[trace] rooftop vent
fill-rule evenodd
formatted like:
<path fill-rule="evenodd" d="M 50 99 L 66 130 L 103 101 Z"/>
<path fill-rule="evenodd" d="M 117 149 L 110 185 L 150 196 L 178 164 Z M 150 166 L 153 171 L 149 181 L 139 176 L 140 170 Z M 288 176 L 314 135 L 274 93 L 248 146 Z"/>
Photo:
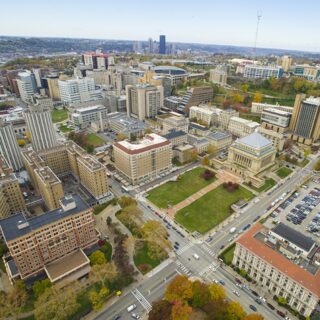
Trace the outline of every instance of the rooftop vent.
<path fill-rule="evenodd" d="M 19 220 L 17 226 L 18 229 L 21 230 L 26 228 L 30 225 L 29 224 L 27 221 Z"/>

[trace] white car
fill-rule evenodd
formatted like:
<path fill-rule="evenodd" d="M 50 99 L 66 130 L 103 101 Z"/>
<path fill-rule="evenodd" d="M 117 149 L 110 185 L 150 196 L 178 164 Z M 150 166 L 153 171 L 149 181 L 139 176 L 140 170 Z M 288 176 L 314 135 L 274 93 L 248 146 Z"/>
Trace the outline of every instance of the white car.
<path fill-rule="evenodd" d="M 233 293 L 237 296 L 240 297 L 240 295 L 238 291 L 234 290 L 233 289 Z"/>

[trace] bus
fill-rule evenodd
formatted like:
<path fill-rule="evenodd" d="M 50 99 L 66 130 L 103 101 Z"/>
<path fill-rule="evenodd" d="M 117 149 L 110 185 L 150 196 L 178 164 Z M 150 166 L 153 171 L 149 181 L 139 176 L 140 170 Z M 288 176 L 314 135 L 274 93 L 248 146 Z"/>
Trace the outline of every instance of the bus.
<path fill-rule="evenodd" d="M 121 186 L 121 189 L 126 192 L 129 192 L 128 188 L 124 187 L 126 186 Z"/>

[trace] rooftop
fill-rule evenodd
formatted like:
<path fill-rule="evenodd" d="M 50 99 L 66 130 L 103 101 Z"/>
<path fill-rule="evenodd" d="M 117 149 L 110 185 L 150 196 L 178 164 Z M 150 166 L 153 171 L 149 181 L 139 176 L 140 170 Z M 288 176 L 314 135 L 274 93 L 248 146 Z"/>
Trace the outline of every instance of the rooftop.
<path fill-rule="evenodd" d="M 8 241 L 21 237 L 42 227 L 71 215 L 79 213 L 89 208 L 89 206 L 77 195 L 75 195 L 74 198 L 76 205 L 74 209 L 68 211 L 64 211 L 60 208 L 50 211 L 44 213 L 36 217 L 28 218 L 24 215 L 20 213 L 16 214 L 4 219 L 0 220 L 0 229 L 2 233 L 5 240 Z"/>
<path fill-rule="evenodd" d="M 190 122 L 189 127 L 189 128 L 194 129 L 200 130 L 203 131 L 208 131 L 209 129 L 208 127 L 204 126 L 201 125 L 193 122 Z"/>
<path fill-rule="evenodd" d="M 206 137 L 209 138 L 213 140 L 221 140 L 229 137 L 233 137 L 232 136 L 230 133 L 226 132 L 215 132 L 210 134 Z"/>
<path fill-rule="evenodd" d="M 256 149 L 260 149 L 269 145 L 272 145 L 272 142 L 259 133 L 255 132 L 242 138 L 236 140 L 237 143 L 244 144 L 251 147 Z"/>
<path fill-rule="evenodd" d="M 255 237 L 259 232 L 263 232 L 267 233 L 269 230 L 259 223 L 258 223 L 253 226 L 237 240 L 239 244 L 267 263 L 271 265 L 285 275 L 301 285 L 312 292 L 320 298 L 320 273 L 319 271 L 313 274 L 295 264 L 280 253 L 276 251 L 270 247 L 264 242 L 259 240 Z"/>
<path fill-rule="evenodd" d="M 165 138 L 159 135 L 152 133 L 147 135 L 143 138 L 135 142 L 131 142 L 128 140 L 121 141 L 114 144 L 114 146 L 119 148 L 124 151 L 131 154 L 135 154 L 150 150 L 151 149 L 159 147 L 170 144 L 170 141 L 169 141 Z"/>
<path fill-rule="evenodd" d="M 175 138 L 187 135 L 187 133 L 181 130 L 175 131 L 177 130 L 170 130 L 169 133 L 168 133 L 165 135 L 163 137 L 169 140 Z"/>
<path fill-rule="evenodd" d="M 297 231 L 291 228 L 283 223 L 279 223 L 276 227 L 274 227 L 271 231 L 276 234 L 299 247 L 304 250 L 308 252 L 309 252 L 315 243 L 315 242 L 312 238 L 308 237 Z"/>
<path fill-rule="evenodd" d="M 271 107 L 267 107 L 269 108 L 265 108 L 262 112 L 262 114 L 266 112 L 269 113 L 270 113 L 286 116 L 291 116 L 291 113 L 277 108 Z"/>
<path fill-rule="evenodd" d="M 316 98 L 312 96 L 309 97 L 302 102 L 315 105 L 320 106 L 320 97 L 316 97 Z"/>

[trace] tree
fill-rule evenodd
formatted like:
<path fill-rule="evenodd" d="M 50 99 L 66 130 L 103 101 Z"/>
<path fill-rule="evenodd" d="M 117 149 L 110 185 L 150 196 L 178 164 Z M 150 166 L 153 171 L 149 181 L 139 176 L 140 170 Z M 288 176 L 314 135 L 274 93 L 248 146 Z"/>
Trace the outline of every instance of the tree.
<path fill-rule="evenodd" d="M 76 293 L 77 286 L 73 283 L 61 289 L 54 286 L 45 290 L 45 292 L 39 297 L 35 303 L 34 315 L 36 320 L 53 320 L 51 319 L 61 320 L 66 319 L 75 313 L 80 306 L 77 302 L 77 298 Z"/>
<path fill-rule="evenodd" d="M 199 308 L 203 306 L 208 303 L 211 297 L 210 292 L 207 285 L 197 280 L 192 283 L 192 307 L 197 308 Z"/>
<path fill-rule="evenodd" d="M 26 144 L 24 139 L 18 139 L 18 145 L 21 147 L 25 146 L 25 144 Z"/>
<path fill-rule="evenodd" d="M 262 101 L 263 95 L 259 92 L 255 92 L 254 96 L 253 97 L 253 102 L 261 103 Z"/>
<path fill-rule="evenodd" d="M 150 128 L 146 128 L 145 130 L 145 134 L 151 134 L 152 133 L 152 129 Z"/>
<path fill-rule="evenodd" d="M 164 248 L 159 245 L 158 243 L 152 242 L 148 242 L 148 255 L 151 259 L 163 261 L 162 260 L 166 259 L 168 255 Z"/>
<path fill-rule="evenodd" d="M 307 158 L 311 153 L 311 148 L 309 147 L 307 147 L 304 152 L 304 157 Z"/>
<path fill-rule="evenodd" d="M 189 320 L 189 315 L 191 314 L 192 310 L 192 308 L 186 304 L 183 303 L 179 301 L 173 305 L 171 314 L 172 320 Z"/>
<path fill-rule="evenodd" d="M 26 301 L 27 303 L 28 296 L 25 283 L 21 280 L 18 280 L 15 284 L 13 290 L 9 292 L 6 298 L 8 303 L 10 307 L 11 308 L 16 311 L 19 307 L 20 308 L 25 305 Z"/>
<path fill-rule="evenodd" d="M 228 320 L 239 320 L 243 319 L 246 315 L 246 314 L 240 303 L 239 303 L 235 301 L 230 301 L 226 310 Z"/>
<path fill-rule="evenodd" d="M 198 153 L 196 149 L 194 149 L 190 151 L 190 155 L 192 160 L 195 161 L 199 160 L 198 159 Z"/>
<path fill-rule="evenodd" d="M 117 269 L 114 263 L 113 262 L 111 263 L 106 263 L 102 265 L 97 264 L 92 266 L 92 267 L 89 274 L 89 282 L 94 283 L 98 282 L 103 286 L 105 285 L 107 280 L 112 281 L 116 279 L 118 274 Z"/>
<path fill-rule="evenodd" d="M 93 310 L 97 310 L 101 308 L 102 307 L 105 300 L 109 294 L 109 289 L 105 287 L 102 287 L 99 291 L 99 292 L 94 291 L 96 290 L 92 290 L 90 291 L 88 296 L 92 306 Z"/>
<path fill-rule="evenodd" d="M 86 146 L 86 151 L 91 154 L 92 153 L 94 152 L 94 146 L 91 144 L 90 144 Z"/>
<path fill-rule="evenodd" d="M 30 132 L 26 132 L 26 137 L 29 143 L 31 142 L 31 137 Z"/>
<path fill-rule="evenodd" d="M 192 282 L 190 282 L 186 276 L 179 275 L 174 278 L 168 286 L 166 290 L 165 296 L 166 300 L 172 303 L 178 301 L 185 302 L 191 298 L 192 296 Z"/>
<path fill-rule="evenodd" d="M 121 207 L 122 208 L 129 207 L 127 206 L 133 205 L 137 205 L 137 203 L 135 199 L 131 197 L 127 196 L 121 196 L 123 197 L 119 198 L 118 203 Z"/>
<path fill-rule="evenodd" d="M 241 90 L 246 93 L 246 91 L 247 93 L 249 89 L 249 85 L 248 84 L 244 84 L 241 86 Z"/>
<path fill-rule="evenodd" d="M 161 247 L 163 249 L 171 249 L 171 242 L 167 240 L 168 234 L 167 230 L 165 228 L 161 223 L 162 222 L 154 220 L 150 220 L 146 222 L 145 222 L 143 226 L 141 228 L 141 233 L 144 239 L 145 239 L 150 242 L 150 244 L 154 243 Z"/>
<path fill-rule="evenodd" d="M 286 298 L 285 298 L 281 296 L 279 296 L 277 300 L 279 305 L 283 306 L 287 304 L 287 302 Z"/>
<path fill-rule="evenodd" d="M 209 286 L 209 291 L 211 299 L 211 300 L 216 301 L 225 299 L 226 295 L 224 288 L 221 285 L 214 283 Z"/>
<path fill-rule="evenodd" d="M 152 308 L 148 316 L 148 320 L 162 320 L 166 319 L 167 320 L 171 320 L 172 304 L 165 300 L 159 300 L 161 301 L 157 301 L 152 304 Z"/>
<path fill-rule="evenodd" d="M 202 165 L 207 166 L 211 165 L 210 164 L 209 158 L 208 157 L 204 157 L 202 160 Z"/>
<path fill-rule="evenodd" d="M 52 284 L 49 279 L 45 279 L 43 280 L 37 281 L 33 284 L 32 289 L 35 296 L 37 298 L 44 293 L 46 289 L 51 287 L 52 285 Z"/>
<path fill-rule="evenodd" d="M 236 92 L 232 94 L 231 99 L 233 104 L 242 103 L 243 103 L 244 99 L 244 97 L 240 94 L 237 92 Z"/>
<path fill-rule="evenodd" d="M 106 263 L 106 259 L 104 254 L 99 250 L 95 250 L 89 257 L 91 266 L 92 265 L 102 265 Z"/>
<path fill-rule="evenodd" d="M 119 141 L 125 140 L 127 137 L 125 134 L 119 133 L 116 135 L 116 140 Z"/>
<path fill-rule="evenodd" d="M 106 220 L 107 225 L 110 226 L 112 223 L 112 219 L 109 215 Z"/>

